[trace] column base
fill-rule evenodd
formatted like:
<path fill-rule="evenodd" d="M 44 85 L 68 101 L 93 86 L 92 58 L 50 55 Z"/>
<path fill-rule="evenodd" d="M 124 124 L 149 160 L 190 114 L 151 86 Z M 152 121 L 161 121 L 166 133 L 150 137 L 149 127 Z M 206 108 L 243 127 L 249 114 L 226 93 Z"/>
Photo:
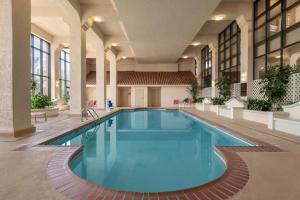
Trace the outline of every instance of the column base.
<path fill-rule="evenodd" d="M 4 129 L 0 130 L 0 136 L 6 138 L 15 138 L 28 136 L 34 133 L 35 133 L 36 129 L 36 127 L 34 126 L 32 126 L 27 128 L 19 130 L 9 129 L 11 130 L 7 129 L 6 130 Z"/>

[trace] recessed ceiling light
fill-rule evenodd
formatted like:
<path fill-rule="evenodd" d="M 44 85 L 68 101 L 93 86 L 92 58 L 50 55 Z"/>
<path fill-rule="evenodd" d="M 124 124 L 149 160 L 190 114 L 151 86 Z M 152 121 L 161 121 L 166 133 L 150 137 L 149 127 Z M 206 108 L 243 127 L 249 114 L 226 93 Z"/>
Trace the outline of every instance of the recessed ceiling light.
<path fill-rule="evenodd" d="M 222 14 L 220 15 L 215 15 L 212 19 L 216 21 L 220 21 L 224 19 L 224 18 L 227 16 Z"/>
<path fill-rule="evenodd" d="M 122 59 L 126 59 L 127 57 L 126 56 L 122 56 Z"/>
<path fill-rule="evenodd" d="M 182 56 L 183 59 L 187 59 L 189 57 L 187 56 Z"/>
<path fill-rule="evenodd" d="M 102 22 L 103 21 L 102 17 L 98 16 L 94 16 L 93 19 L 93 21 L 98 22 Z"/>
<path fill-rule="evenodd" d="M 202 43 L 198 42 L 193 42 L 192 45 L 194 46 L 198 46 Z"/>
<path fill-rule="evenodd" d="M 118 43 L 111 43 L 111 46 L 115 47 L 118 46 Z"/>

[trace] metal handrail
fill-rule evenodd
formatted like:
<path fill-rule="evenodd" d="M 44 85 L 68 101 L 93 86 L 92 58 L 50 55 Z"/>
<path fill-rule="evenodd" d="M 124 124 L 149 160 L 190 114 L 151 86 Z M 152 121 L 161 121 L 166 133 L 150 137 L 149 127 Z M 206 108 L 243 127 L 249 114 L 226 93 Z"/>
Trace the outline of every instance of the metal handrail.
<path fill-rule="evenodd" d="M 88 114 L 90 114 L 94 120 L 100 119 L 99 118 L 99 116 L 96 111 L 92 108 L 83 108 L 81 114 L 81 121 L 83 121 L 83 117 L 84 115 L 86 116 L 86 120 L 88 120 Z"/>
<path fill-rule="evenodd" d="M 90 110 L 94 113 L 97 118 L 98 119 L 99 119 L 99 115 L 97 113 L 94 108 L 87 108 Z"/>

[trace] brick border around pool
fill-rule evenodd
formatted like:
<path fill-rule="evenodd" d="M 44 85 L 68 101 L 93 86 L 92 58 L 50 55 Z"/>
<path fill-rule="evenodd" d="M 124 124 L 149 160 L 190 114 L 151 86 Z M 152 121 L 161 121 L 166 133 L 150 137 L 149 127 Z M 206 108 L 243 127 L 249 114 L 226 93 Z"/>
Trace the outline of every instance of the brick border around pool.
<path fill-rule="evenodd" d="M 202 120 L 219 127 L 226 131 L 231 132 L 257 144 L 257 146 L 242 147 L 240 146 L 218 146 L 216 148 L 223 156 L 226 161 L 227 167 L 222 176 L 210 182 L 193 188 L 172 192 L 149 193 L 129 192 L 115 190 L 102 187 L 91 183 L 75 175 L 69 167 L 70 161 L 82 150 L 82 146 L 72 146 L 68 147 L 56 146 L 39 145 L 29 148 L 25 148 L 22 150 L 47 151 L 52 150 L 56 151 L 56 155 L 54 157 L 48 164 L 47 171 L 47 175 L 50 182 L 55 189 L 70 198 L 78 200 L 93 199 L 98 200 L 102 199 L 111 200 L 140 200 L 145 199 L 158 200 L 179 200 L 183 199 L 188 200 L 217 200 L 228 199 L 236 194 L 247 184 L 250 175 L 246 164 L 236 152 L 283 152 L 280 148 L 250 137 L 214 122 L 203 119 L 195 114 L 186 110 L 184 111 Z"/>

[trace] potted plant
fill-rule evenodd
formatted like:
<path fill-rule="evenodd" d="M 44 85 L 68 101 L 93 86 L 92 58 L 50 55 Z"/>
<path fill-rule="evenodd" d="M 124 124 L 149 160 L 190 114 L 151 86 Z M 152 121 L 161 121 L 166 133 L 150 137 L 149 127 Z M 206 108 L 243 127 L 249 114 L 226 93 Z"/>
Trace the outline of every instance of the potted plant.
<path fill-rule="evenodd" d="M 68 94 L 66 96 L 65 94 L 62 98 L 64 104 L 67 105 L 69 103 L 70 97 Z"/>
<path fill-rule="evenodd" d="M 223 76 L 220 76 L 217 80 L 215 84 L 215 85 L 218 89 L 219 91 L 219 95 L 221 99 L 222 97 L 225 101 L 228 100 L 231 96 L 231 85 L 230 81 L 227 77 Z"/>
<path fill-rule="evenodd" d="M 37 94 L 32 96 L 31 97 L 31 111 L 34 112 L 45 112 L 47 116 L 47 117 L 56 116 L 58 115 L 58 108 L 54 107 L 54 105 L 52 101 L 51 102 L 51 98 L 46 95 L 44 95 L 40 93 Z"/>
<path fill-rule="evenodd" d="M 227 77 L 223 76 L 220 76 L 217 80 L 215 84 L 219 91 L 219 97 L 212 98 L 211 100 L 212 104 L 209 109 L 211 112 L 215 112 L 218 113 L 218 110 L 220 106 L 224 106 L 226 101 L 229 99 L 230 99 L 231 94 L 230 85 L 230 81 Z"/>
<path fill-rule="evenodd" d="M 283 98 L 286 94 L 287 87 L 289 82 L 289 78 L 292 72 L 293 67 L 289 66 L 281 66 L 275 65 L 277 66 L 270 66 L 268 67 L 264 77 L 259 83 L 262 87 L 260 91 L 260 92 L 264 94 L 264 96 L 268 102 L 272 104 L 272 108 L 271 106 L 272 111 L 278 111 L 280 108 L 280 102 L 281 104 Z"/>
<path fill-rule="evenodd" d="M 263 78 L 259 83 L 262 86 L 260 92 L 264 94 L 264 99 L 249 99 L 247 103 L 248 110 L 243 110 L 243 117 L 244 119 L 268 125 L 268 128 L 273 129 L 274 123 L 274 117 L 287 117 L 289 113 L 280 112 L 280 105 L 286 93 L 287 87 L 289 82 L 289 78 L 294 68 L 290 66 L 283 66 L 277 65 L 275 66 L 269 66 Z"/>
<path fill-rule="evenodd" d="M 193 102 L 196 103 L 199 96 L 201 87 L 200 86 L 198 83 L 199 82 L 195 82 L 193 83 L 189 86 L 187 88 L 188 93 L 189 93 L 192 98 Z"/>
<path fill-rule="evenodd" d="M 267 100 L 253 99 L 249 99 L 247 103 L 247 109 L 245 110 L 243 110 L 243 119 L 250 120 L 248 121 L 253 121 L 259 123 L 265 124 L 269 127 L 267 128 L 273 129 L 274 119 L 274 117 L 287 117 L 288 115 L 288 113 L 273 111 L 272 110 L 272 104 L 271 102 Z"/>

